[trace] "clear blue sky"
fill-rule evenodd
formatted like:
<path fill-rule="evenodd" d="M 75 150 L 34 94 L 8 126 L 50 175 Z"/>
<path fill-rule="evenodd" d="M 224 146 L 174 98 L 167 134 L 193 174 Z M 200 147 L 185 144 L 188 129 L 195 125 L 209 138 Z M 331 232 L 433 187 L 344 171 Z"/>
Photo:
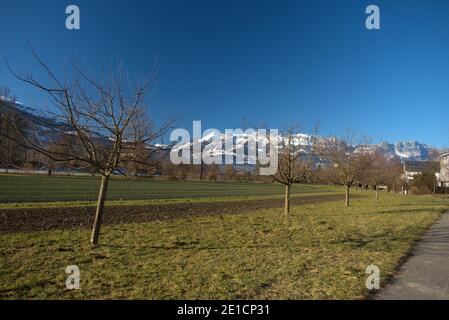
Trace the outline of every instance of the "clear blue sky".
<path fill-rule="evenodd" d="M 157 55 L 161 70 L 159 82 L 151 101 L 156 118 L 175 113 L 180 120 L 180 126 L 191 128 L 191 120 L 202 120 L 205 127 L 221 129 L 239 127 L 243 116 L 251 121 L 264 122 L 274 129 L 293 122 L 301 124 L 306 132 L 312 128 L 316 120 L 320 120 L 323 135 L 342 133 L 348 127 L 357 129 L 377 141 L 386 140 L 392 142 L 415 139 L 436 146 L 449 146 L 449 1 L 427 0 L 390 1 L 370 0 L 289 1 L 209 0 L 107 1 L 79 0 L 31 1 L 15 0 L 2 2 L 1 39 L 0 46 L 12 65 L 20 71 L 37 72 L 26 43 L 27 37 L 44 60 L 59 71 L 69 58 L 95 72 L 99 66 L 122 59 L 131 72 L 150 71 Z M 19 100 L 31 106 L 47 104 L 46 97 L 13 79 L 2 61 L 0 65 L 0 85 L 9 85 Z M 81 31 L 65 30 L 65 6 L 76 3 L 81 9 Z M 379 5 L 381 12 L 381 31 L 368 31 L 365 27 L 365 7 L 370 4 Z"/>

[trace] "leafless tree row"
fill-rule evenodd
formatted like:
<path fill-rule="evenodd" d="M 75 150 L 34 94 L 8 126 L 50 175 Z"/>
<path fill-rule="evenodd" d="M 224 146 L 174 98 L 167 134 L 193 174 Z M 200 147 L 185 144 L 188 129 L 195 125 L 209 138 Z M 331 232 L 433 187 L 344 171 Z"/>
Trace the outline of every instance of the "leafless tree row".
<path fill-rule="evenodd" d="M 32 75 L 20 74 L 8 65 L 12 73 L 23 82 L 45 93 L 53 103 L 43 115 L 18 114 L 7 110 L 7 105 L 13 103 L 14 99 L 7 88 L 0 89 L 0 165 L 6 169 L 29 163 L 44 163 L 49 173 L 60 164 L 75 168 L 82 168 L 101 177 L 94 224 L 90 243 L 97 245 L 110 176 L 120 170 L 135 176 L 142 172 L 149 174 L 159 171 L 172 179 L 184 179 L 194 176 L 214 181 L 221 178 L 228 180 L 239 179 L 239 174 L 231 164 L 220 170 L 218 166 L 190 165 L 174 165 L 167 161 L 160 161 L 155 155 L 165 149 L 154 142 L 161 140 L 174 124 L 174 119 L 167 119 L 157 126 L 150 120 L 146 98 L 153 89 L 156 73 L 132 81 L 123 67 L 119 65 L 98 77 L 91 76 L 74 65 L 60 78 L 32 50 L 33 56 L 45 75 L 44 79 L 37 79 Z M 363 147 L 367 142 L 360 141 L 352 131 L 339 138 L 319 139 L 318 124 L 306 146 L 310 149 L 305 152 L 297 125 L 289 127 L 277 137 L 278 153 L 278 170 L 270 179 L 285 186 L 285 216 L 289 215 L 292 185 L 302 183 L 330 183 L 345 186 L 345 205 L 350 206 L 350 188 L 373 186 L 378 200 L 380 186 L 395 191 L 404 185 L 401 164 L 397 161 Z M 37 138 L 37 132 L 49 135 Z"/>

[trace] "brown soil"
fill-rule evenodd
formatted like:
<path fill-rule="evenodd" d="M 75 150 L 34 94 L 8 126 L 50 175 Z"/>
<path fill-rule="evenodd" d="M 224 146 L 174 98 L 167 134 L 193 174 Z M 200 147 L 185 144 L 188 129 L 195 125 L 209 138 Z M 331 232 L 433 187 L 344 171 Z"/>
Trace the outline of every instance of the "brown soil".
<path fill-rule="evenodd" d="M 141 206 L 111 206 L 106 208 L 103 221 L 105 225 L 129 223 L 135 223 L 158 220 L 169 220 L 190 217 L 211 215 L 234 214 L 254 210 L 273 208 L 278 208 L 283 206 L 283 199 L 265 199 L 261 200 L 252 200 L 225 202 L 197 203 L 187 203 Z M 0 234 L 22 232 L 30 232 L 48 230 L 86 228 L 90 228 L 93 223 L 95 207 L 59 207 L 57 208 L 38 208 L 16 209 L 0 209 Z M 298 205 L 340 200 L 344 200 L 342 195 L 328 195 L 318 196 L 308 196 L 292 198 L 291 205 Z M 359 196 L 353 194 L 353 198 Z"/>

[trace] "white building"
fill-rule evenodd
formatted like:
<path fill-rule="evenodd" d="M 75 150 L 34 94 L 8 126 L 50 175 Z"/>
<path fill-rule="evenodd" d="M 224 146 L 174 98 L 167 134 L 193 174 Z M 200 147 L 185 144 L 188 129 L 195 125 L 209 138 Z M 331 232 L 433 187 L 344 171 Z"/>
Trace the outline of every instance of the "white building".
<path fill-rule="evenodd" d="M 424 172 L 430 172 L 434 173 L 438 181 L 440 181 L 441 164 L 437 161 L 418 161 L 406 160 L 404 162 L 403 175 L 408 183 L 413 180 L 415 176 Z"/>
<path fill-rule="evenodd" d="M 449 153 L 446 153 L 441 155 L 440 164 L 441 169 L 440 173 L 439 180 L 438 179 L 440 186 L 442 186 L 449 187 Z"/>

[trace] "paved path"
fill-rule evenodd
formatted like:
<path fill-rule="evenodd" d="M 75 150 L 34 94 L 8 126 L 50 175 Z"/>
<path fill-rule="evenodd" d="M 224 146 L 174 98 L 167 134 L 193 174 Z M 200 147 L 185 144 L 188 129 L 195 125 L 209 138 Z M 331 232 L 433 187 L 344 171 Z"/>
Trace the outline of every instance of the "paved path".
<path fill-rule="evenodd" d="M 398 274 L 394 279 L 392 284 L 383 289 L 376 295 L 376 299 L 381 300 L 390 300 L 394 299 L 399 300 L 422 300 L 433 299 L 438 300 L 445 299 L 449 299 L 449 213 L 445 213 L 442 217 L 425 235 L 422 240 L 418 242 L 412 252 L 412 256 L 409 259 L 400 269 Z"/>

